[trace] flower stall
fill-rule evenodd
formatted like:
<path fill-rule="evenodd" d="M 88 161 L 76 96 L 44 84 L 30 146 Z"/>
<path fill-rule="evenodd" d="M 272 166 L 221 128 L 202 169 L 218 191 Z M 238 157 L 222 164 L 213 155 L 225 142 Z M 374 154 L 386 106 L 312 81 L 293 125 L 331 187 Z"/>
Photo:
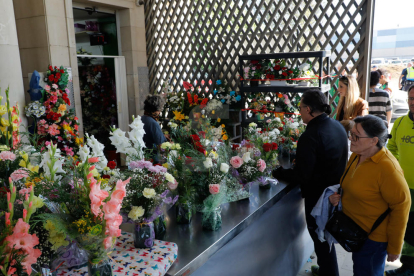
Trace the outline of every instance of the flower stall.
<path fill-rule="evenodd" d="M 159 163 L 155 164 L 143 140 L 145 129 L 140 116 L 133 116 L 127 132 L 108 124 L 106 128 L 108 139 L 102 142 L 100 132 L 86 132 L 84 139 L 79 138 L 77 119 L 69 108 L 66 70 L 51 66 L 47 74 L 48 83 L 41 91 L 43 97 L 25 106 L 25 115 L 32 117 L 33 132 L 23 131 L 20 125 L 18 104 L 12 107 L 6 89 L 4 106 L 0 105 L 1 118 L 0 173 L 0 270 L 3 275 L 32 275 L 122 275 L 129 273 L 140 275 L 178 275 L 203 273 L 202 265 L 210 260 L 212 255 L 234 250 L 228 247 L 251 228 L 264 231 L 270 221 L 260 222 L 270 210 L 286 220 L 285 225 L 296 225 L 299 234 L 290 236 L 282 232 L 274 237 L 269 237 L 269 231 L 263 234 L 276 242 L 306 238 L 303 218 L 300 214 L 280 215 L 280 207 L 299 211 L 301 202 L 296 187 L 273 180 L 271 173 L 278 165 L 289 166 L 293 160 L 297 141 L 305 128 L 299 116 L 280 116 L 267 110 L 268 102 L 257 101 L 263 105 L 258 109 L 269 113 L 269 117 L 259 123 L 251 122 L 245 127 L 241 143 L 234 143 L 232 129 L 234 123 L 228 111 L 242 109 L 243 95 L 231 90 L 224 81 L 217 80 L 211 93 L 201 91 L 188 82 L 183 82 L 183 91 L 173 92 L 166 83 L 161 93 L 167 101 L 162 118 L 163 131 L 172 139 L 160 145 Z M 106 160 L 104 152 L 108 145 L 125 156 L 125 166 L 121 167 L 115 162 Z M 280 94 L 286 111 L 294 111 L 296 102 Z M 16 246 L 23 237 L 31 247 Z M 273 249 L 275 253 L 284 251 L 284 246 Z"/>

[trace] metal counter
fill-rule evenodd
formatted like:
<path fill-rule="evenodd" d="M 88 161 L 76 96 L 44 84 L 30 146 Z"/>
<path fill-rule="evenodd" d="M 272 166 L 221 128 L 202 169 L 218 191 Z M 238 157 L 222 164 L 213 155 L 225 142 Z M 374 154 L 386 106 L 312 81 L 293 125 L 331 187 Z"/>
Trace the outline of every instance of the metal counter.
<path fill-rule="evenodd" d="M 163 240 L 174 242 L 178 245 L 178 258 L 166 274 L 170 276 L 181 275 L 187 276 L 193 273 L 196 275 L 202 272 L 207 265 L 203 266 L 211 257 L 216 257 L 223 247 L 224 247 L 247 228 L 258 222 L 267 211 L 273 207 L 287 195 L 294 193 L 295 201 L 295 206 L 289 207 L 289 201 L 284 204 L 283 213 L 290 209 L 291 214 L 288 215 L 293 217 L 293 226 L 294 230 L 287 239 L 287 247 L 291 247 L 288 251 L 290 255 L 295 254 L 298 256 L 291 258 L 297 260 L 293 269 L 302 264 L 308 258 L 312 251 L 309 247 L 310 238 L 307 234 L 303 211 L 303 201 L 300 197 L 299 188 L 292 186 L 282 182 L 268 190 L 259 189 L 258 185 L 253 185 L 250 190 L 252 196 L 248 199 L 243 200 L 222 205 L 222 225 L 220 229 L 216 231 L 211 231 L 203 230 L 201 225 L 202 213 L 196 213 L 193 217 L 191 224 L 187 225 L 176 224 L 175 217 L 175 208 L 171 209 L 166 218 L 167 222 L 167 233 Z M 283 239 L 283 234 L 274 229 L 264 229 L 266 235 L 275 235 Z M 299 253 L 292 252 L 291 242 L 295 242 L 299 241 Z M 271 219 L 283 226 L 284 221 L 276 217 Z M 205 275 L 219 275 L 218 273 L 208 273 Z M 260 223 L 258 228 L 263 228 L 264 223 Z M 266 242 L 264 236 L 261 242 Z M 231 275 L 227 271 L 224 275 Z M 306 245 L 306 248 L 300 248 Z M 281 214 L 278 215 L 281 219 Z"/>

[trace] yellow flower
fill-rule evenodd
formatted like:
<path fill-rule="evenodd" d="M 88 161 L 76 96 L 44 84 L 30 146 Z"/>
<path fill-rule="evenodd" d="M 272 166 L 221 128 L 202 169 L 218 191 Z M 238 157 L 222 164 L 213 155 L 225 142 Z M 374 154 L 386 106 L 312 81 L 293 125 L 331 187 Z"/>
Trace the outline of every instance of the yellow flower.
<path fill-rule="evenodd" d="M 227 135 L 223 135 L 223 140 L 226 140 L 224 141 L 228 140 L 228 136 Z"/>
<path fill-rule="evenodd" d="M 221 120 L 220 118 L 219 118 L 217 118 L 217 122 L 219 122 L 220 124 Z"/>
<path fill-rule="evenodd" d="M 174 116 L 175 114 L 174 119 L 180 121 L 184 119 L 185 118 L 184 114 L 183 114 L 179 111 L 174 111 L 173 110 Z"/>
<path fill-rule="evenodd" d="M 2 126 L 6 127 L 10 126 L 9 121 L 8 122 L 5 118 L 1 118 L 0 122 Z"/>
<path fill-rule="evenodd" d="M 168 169 L 169 167 L 168 163 L 164 163 L 162 166 Z"/>
<path fill-rule="evenodd" d="M 205 118 L 205 115 L 204 114 L 200 117 Z"/>
<path fill-rule="evenodd" d="M 223 128 L 225 128 L 225 125 L 223 124 L 220 126 Z"/>
<path fill-rule="evenodd" d="M 142 217 L 144 215 L 145 211 L 142 206 L 136 207 L 138 206 L 132 206 L 131 210 L 128 215 L 128 217 L 135 221 L 136 220 L 140 217 Z"/>
<path fill-rule="evenodd" d="M 188 121 L 189 117 L 190 116 L 185 116 L 185 120 L 186 118 Z"/>
<path fill-rule="evenodd" d="M 97 178 L 101 176 L 100 175 L 96 168 L 95 168 L 91 171 L 93 175 L 93 177 Z"/>
<path fill-rule="evenodd" d="M 7 151 L 11 149 L 5 145 L 0 145 L 0 152 L 3 151 Z"/>
<path fill-rule="evenodd" d="M 62 112 L 66 111 L 66 105 L 62 104 L 60 104 L 58 108 L 59 113 L 60 112 Z"/>
<path fill-rule="evenodd" d="M 0 105 L 0 116 L 2 116 L 7 113 L 7 109 L 5 105 Z"/>
<path fill-rule="evenodd" d="M 27 162 L 23 160 L 22 159 L 19 163 L 19 166 L 22 167 L 27 168 Z"/>
<path fill-rule="evenodd" d="M 215 114 L 215 110 L 214 111 L 213 109 L 212 114 Z"/>
<path fill-rule="evenodd" d="M 147 198 L 153 198 L 156 194 L 155 190 L 154 189 L 146 188 L 145 188 L 143 192 L 143 196 Z"/>

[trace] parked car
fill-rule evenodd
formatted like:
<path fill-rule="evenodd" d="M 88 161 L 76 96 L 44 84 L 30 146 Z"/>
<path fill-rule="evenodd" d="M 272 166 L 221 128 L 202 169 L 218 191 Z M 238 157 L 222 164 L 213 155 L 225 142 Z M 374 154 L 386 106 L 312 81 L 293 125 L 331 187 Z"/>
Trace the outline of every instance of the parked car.
<path fill-rule="evenodd" d="M 371 62 L 371 66 L 375 65 L 379 66 L 381 65 L 385 65 L 386 63 L 385 59 L 383 58 L 374 58 L 376 59 L 372 59 Z"/>
<path fill-rule="evenodd" d="M 392 60 L 391 59 L 390 64 L 397 65 L 403 65 L 403 61 L 401 60 Z"/>
<path fill-rule="evenodd" d="M 393 91 L 391 98 L 392 108 L 392 123 L 396 119 L 407 114 L 409 110 L 407 101 L 408 97 L 408 96 L 407 92 L 406 92 L 398 90 L 397 91 Z"/>

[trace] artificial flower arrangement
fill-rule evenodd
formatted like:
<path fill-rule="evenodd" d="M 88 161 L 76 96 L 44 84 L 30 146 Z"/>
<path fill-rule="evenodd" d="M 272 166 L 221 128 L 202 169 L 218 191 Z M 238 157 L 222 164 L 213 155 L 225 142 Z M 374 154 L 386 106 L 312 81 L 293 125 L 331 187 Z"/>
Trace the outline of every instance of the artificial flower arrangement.
<path fill-rule="evenodd" d="M 244 79 L 252 81 L 252 80 L 255 81 L 261 80 L 264 73 L 262 62 L 261 60 L 250 60 L 246 67 L 244 67 L 243 71 L 243 75 Z"/>
<path fill-rule="evenodd" d="M 122 212 L 128 217 L 128 221 L 135 223 L 134 232 L 134 244 L 136 248 L 152 248 L 155 238 L 154 221 L 166 212 L 169 208 L 173 206 L 177 200 L 179 196 L 172 196 L 170 192 L 177 189 L 178 184 L 174 177 L 168 173 L 165 167 L 158 165 L 153 166 L 151 162 L 142 160 L 131 161 L 129 165 L 130 170 L 123 173 L 125 175 L 130 177 L 130 182 L 126 189 L 126 195 L 122 207 Z"/>
<path fill-rule="evenodd" d="M 236 106 L 240 107 L 241 106 L 237 104 L 242 102 L 241 101 L 241 95 L 239 95 L 234 91 L 230 91 L 230 88 L 222 81 L 217 79 L 215 87 L 213 91 L 214 98 L 215 98 L 221 102 L 222 104 L 226 104 L 230 106 Z M 216 111 L 222 108 L 221 107 L 218 103 L 213 104 L 215 105 L 209 107 L 209 105 L 207 105 L 207 112 L 210 112 L 214 110 Z"/>
<path fill-rule="evenodd" d="M 294 82 L 290 80 L 294 78 L 298 75 L 298 69 L 296 68 L 289 68 L 286 63 L 286 60 L 264 60 L 263 63 L 265 78 L 266 79 L 271 81 L 274 80 L 288 80 L 288 83 L 292 83 Z"/>
<path fill-rule="evenodd" d="M 9 93 L 9 88 L 5 89 L 6 100 L 4 105 L 2 105 L 3 96 L 0 96 L 0 144 L 4 145 L 9 148 L 17 148 L 20 142 L 20 136 L 19 129 L 21 122 L 19 107 L 17 102 L 15 106 L 10 106 Z M 4 114 L 8 114 L 7 119 L 3 118 Z"/>
<path fill-rule="evenodd" d="M 29 233 L 31 226 L 29 223 L 31 217 L 36 211 L 37 207 L 34 201 L 34 194 L 33 187 L 25 191 L 24 195 L 18 193 L 11 179 L 9 179 L 9 189 L 7 192 L 7 210 L 4 214 L 4 220 L 0 226 L 0 271 L 2 275 L 31 275 L 32 271 L 32 266 L 42 254 L 40 250 L 35 248 L 39 243 L 38 237 L 34 234 Z M 17 211 L 22 210 L 22 218 L 15 219 L 17 216 Z M 18 199 L 18 204 L 16 199 L 23 197 L 22 200 Z M 5 198 L 1 197 L 0 202 Z"/>
<path fill-rule="evenodd" d="M 35 125 L 34 130 L 35 134 L 34 138 L 30 139 L 33 145 L 41 144 L 47 141 L 52 141 L 58 144 L 59 148 L 68 156 L 73 156 L 83 141 L 79 136 L 79 124 L 78 119 L 75 115 L 73 109 L 68 109 L 70 102 L 68 95 L 70 92 L 67 87 L 68 83 L 68 71 L 63 67 L 49 66 L 45 79 L 46 85 L 41 91 L 42 95 L 40 100 L 29 103 L 25 109 L 26 115 L 32 117 Z"/>
<path fill-rule="evenodd" d="M 301 64 L 298 68 L 298 74 L 297 78 L 301 78 L 304 80 L 297 80 L 297 81 L 300 85 L 303 84 L 308 84 L 308 83 L 312 84 L 316 83 L 317 79 L 315 78 L 315 74 L 313 73 L 312 66 L 311 62 L 308 61 L 308 62 Z"/>

